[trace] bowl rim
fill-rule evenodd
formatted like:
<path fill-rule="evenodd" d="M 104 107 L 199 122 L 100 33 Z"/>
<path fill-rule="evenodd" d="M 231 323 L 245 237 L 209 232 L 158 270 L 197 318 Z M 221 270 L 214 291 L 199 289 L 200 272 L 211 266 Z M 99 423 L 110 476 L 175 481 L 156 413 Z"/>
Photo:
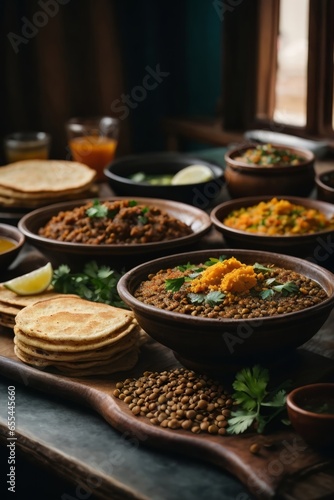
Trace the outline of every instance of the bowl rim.
<path fill-rule="evenodd" d="M 227 319 L 223 318 L 218 320 L 199 316 L 191 316 L 176 312 L 158 308 L 142 302 L 135 298 L 129 289 L 129 285 L 132 281 L 138 281 L 137 286 L 144 278 L 136 280 L 136 276 L 142 274 L 146 270 L 151 273 L 159 269 L 165 269 L 159 264 L 167 266 L 171 261 L 178 261 L 179 259 L 184 262 L 189 262 L 189 254 L 195 258 L 201 256 L 208 254 L 227 253 L 232 256 L 236 254 L 249 256 L 255 253 L 264 258 L 270 259 L 275 259 L 284 258 L 297 264 L 306 265 L 306 261 L 300 258 L 272 252 L 258 250 L 236 249 L 218 249 L 216 248 L 175 254 L 151 260 L 138 265 L 126 272 L 120 279 L 117 285 L 118 292 L 121 297 L 131 308 L 135 306 L 134 310 L 144 314 L 154 313 L 159 315 L 162 321 L 166 320 L 171 323 L 176 323 L 181 319 L 189 325 L 201 324 L 209 326 L 219 324 L 223 326 L 230 325 L 236 325 L 240 323 L 240 319 Z M 258 326 L 258 322 L 265 323 L 276 323 L 285 322 L 286 317 L 297 320 L 298 318 L 312 315 L 315 309 L 320 310 L 327 307 L 332 303 L 334 306 L 334 285 L 332 293 L 325 300 L 317 304 L 302 310 L 284 314 L 284 316 L 279 315 L 260 318 L 251 318 L 246 320 L 248 325 Z M 322 267 L 313 263 L 307 262 L 308 269 L 312 268 L 324 275 L 333 283 L 334 274 Z M 210 330 L 207 335 L 210 336 Z"/>
<path fill-rule="evenodd" d="M 193 187 L 206 185 L 209 182 L 221 179 L 224 179 L 224 169 L 220 165 L 210 161 L 192 156 L 188 156 L 185 154 L 170 152 L 161 152 L 159 153 L 148 153 L 137 155 L 129 155 L 115 159 L 104 169 L 104 173 L 107 178 L 130 186 L 139 185 L 152 188 L 152 189 L 169 189 L 171 188 L 179 190 Z M 156 162 L 161 161 L 171 162 L 177 160 L 177 159 L 182 160 L 186 163 L 193 164 L 201 164 L 209 167 L 212 171 L 214 175 L 213 179 L 199 183 L 172 186 L 166 185 L 152 185 L 146 182 L 137 182 L 116 173 L 111 170 L 113 166 L 121 165 L 127 162 L 148 161 L 156 160 Z"/>
<path fill-rule="evenodd" d="M 286 172 L 287 167 L 288 168 L 292 166 L 288 165 L 281 166 L 275 165 L 269 167 L 253 164 L 251 164 L 234 159 L 235 155 L 249 149 L 255 148 L 260 144 L 251 142 L 247 144 L 240 145 L 226 152 L 224 158 L 227 166 L 235 169 L 246 170 L 250 173 L 252 172 L 264 174 L 276 173 L 281 173 Z M 309 150 L 296 147 L 284 146 L 274 143 L 269 143 L 274 147 L 278 149 L 282 149 L 293 152 L 305 158 L 303 162 L 293 166 L 293 170 L 290 172 L 298 172 L 299 169 L 314 163 L 315 159 L 314 153 Z"/>
<path fill-rule="evenodd" d="M 103 201 L 129 200 L 129 196 L 110 196 L 106 197 L 100 197 L 88 198 L 57 203 L 38 208 L 25 214 L 18 222 L 18 229 L 24 234 L 27 239 L 32 241 L 37 244 L 46 248 L 58 247 L 59 249 L 73 253 L 81 253 L 105 255 L 107 254 L 114 255 L 140 253 L 144 253 L 148 251 L 157 251 L 189 244 L 198 240 L 211 230 L 212 224 L 209 214 L 197 207 L 193 206 L 177 201 L 135 196 L 132 198 L 140 202 L 159 206 L 168 213 L 168 208 L 177 209 L 179 214 L 188 214 L 193 216 L 193 222 L 198 222 L 201 226 L 193 230 L 191 234 L 177 238 L 155 242 L 136 244 L 105 244 L 103 245 L 68 242 L 55 240 L 41 236 L 31 230 L 27 225 L 32 221 L 47 214 L 49 215 L 45 218 L 45 223 L 54 215 L 63 210 L 68 210 L 84 204 L 89 201 L 93 201 L 96 199 Z"/>
<path fill-rule="evenodd" d="M 315 177 L 315 181 L 318 186 L 332 194 L 333 192 L 334 194 L 334 187 L 329 186 L 329 185 L 324 183 L 323 180 L 324 176 L 329 174 L 333 176 L 334 179 L 334 169 L 331 169 L 324 172 L 318 173 L 317 173 Z"/>
<path fill-rule="evenodd" d="M 296 412 L 308 417 L 316 419 L 321 421 L 324 420 L 334 420 L 334 413 L 318 413 L 302 408 L 296 401 L 297 397 L 305 392 L 305 395 L 310 391 L 325 389 L 331 389 L 334 393 L 334 382 L 319 382 L 300 386 L 294 389 L 288 393 L 286 401 L 287 407 Z"/>
<path fill-rule="evenodd" d="M 249 240 L 253 240 L 273 243 L 278 241 L 279 238 L 283 238 L 286 242 L 297 243 L 315 238 L 318 236 L 327 235 L 333 233 L 334 229 L 327 229 L 313 233 L 294 235 L 271 235 L 252 233 L 238 229 L 232 228 L 224 224 L 218 217 L 218 212 L 224 211 L 225 208 L 231 207 L 230 212 L 243 206 L 247 207 L 258 204 L 262 201 L 267 201 L 276 198 L 287 200 L 295 204 L 303 205 L 306 202 L 315 205 L 311 208 L 326 209 L 334 215 L 334 205 L 325 201 L 307 198 L 292 196 L 280 196 L 265 195 L 261 196 L 254 196 L 232 199 L 219 204 L 211 210 L 210 215 L 213 225 L 219 230 L 231 234 L 248 238 Z"/>
<path fill-rule="evenodd" d="M 21 248 L 24 244 L 26 240 L 24 233 L 21 231 L 15 226 L 8 224 L 4 223 L 0 223 L 0 229 L 1 237 L 7 238 L 5 237 L 7 237 L 5 233 L 7 232 L 8 234 L 8 238 L 13 240 L 15 244 L 15 246 L 5 251 L 0 254 L 2 256 L 9 254 Z M 3 228 L 4 229 L 4 233 L 3 235 L 1 229 Z M 16 238 L 17 236 L 17 239 L 14 238 L 14 234 Z M 9 235 L 13 235 L 12 237 Z"/>

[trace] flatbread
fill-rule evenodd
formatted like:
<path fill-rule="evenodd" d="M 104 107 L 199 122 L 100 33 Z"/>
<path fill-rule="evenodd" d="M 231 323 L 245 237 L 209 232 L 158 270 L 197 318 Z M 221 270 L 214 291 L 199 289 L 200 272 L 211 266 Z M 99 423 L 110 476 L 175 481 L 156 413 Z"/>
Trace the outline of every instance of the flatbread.
<path fill-rule="evenodd" d="M 78 297 L 73 294 L 60 294 L 59 292 L 55 292 L 53 288 L 51 287 L 47 290 L 39 294 L 29 295 L 19 295 L 12 291 L 8 289 L 2 284 L 0 284 L 0 309 L 2 304 L 6 304 L 21 308 L 31 305 L 39 301 L 59 297 Z"/>
<path fill-rule="evenodd" d="M 93 182 L 96 176 L 96 172 L 86 165 L 78 162 L 61 160 L 39 160 L 26 160 L 12 163 L 1 167 L 0 172 L 0 187 L 5 189 L 7 193 L 10 190 L 17 195 L 20 193 L 26 193 L 31 194 L 36 193 L 40 196 L 43 192 L 46 193 L 63 192 L 68 190 L 79 189 Z"/>
<path fill-rule="evenodd" d="M 110 343 L 123 336 L 123 332 L 134 320 L 133 312 L 100 303 L 88 301 L 77 297 L 59 296 L 59 297 L 40 301 L 21 310 L 16 317 L 16 325 L 26 336 L 41 340 L 50 342 L 56 345 L 62 344 L 75 346 L 95 342 L 101 342 L 107 338 Z"/>
<path fill-rule="evenodd" d="M 60 344 L 46 340 L 41 340 L 31 335 L 27 335 L 17 327 L 16 323 L 14 327 L 14 334 L 20 341 L 30 346 L 33 346 L 45 351 L 62 352 L 60 353 L 69 352 L 79 352 L 90 351 L 94 349 L 98 349 L 113 344 L 117 344 L 118 341 L 130 334 L 132 330 L 139 327 L 135 319 L 131 323 L 117 332 L 113 332 L 113 334 L 117 334 L 117 338 L 113 335 L 104 337 L 103 340 L 90 342 L 86 341 L 85 337 L 79 334 L 77 342 Z"/>
<path fill-rule="evenodd" d="M 98 187 L 94 185 L 84 189 L 78 190 L 72 192 L 68 191 L 65 193 L 59 193 L 51 195 L 42 196 L 28 197 L 16 196 L 8 194 L 0 193 L 0 205 L 7 207 L 18 208 L 36 208 L 54 203 L 61 202 L 68 200 L 74 200 L 78 199 L 87 198 L 98 195 Z M 4 191 L 1 188 L 0 186 L 0 191 Z"/>
<path fill-rule="evenodd" d="M 86 360 L 95 361 L 107 359 L 134 346 L 140 344 L 139 329 L 134 328 L 128 335 L 117 342 L 110 345 L 108 344 L 102 347 L 84 351 L 65 351 L 57 350 L 57 351 L 38 348 L 32 345 L 27 344 L 22 341 L 22 336 L 15 335 L 14 342 L 21 351 L 33 357 L 54 362 L 61 362 L 84 361 Z"/>

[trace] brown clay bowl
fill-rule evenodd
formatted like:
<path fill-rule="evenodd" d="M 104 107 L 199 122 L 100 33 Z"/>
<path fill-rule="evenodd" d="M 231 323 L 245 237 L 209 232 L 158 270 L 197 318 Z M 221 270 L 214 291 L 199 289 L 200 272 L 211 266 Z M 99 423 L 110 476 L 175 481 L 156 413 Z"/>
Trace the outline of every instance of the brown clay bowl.
<path fill-rule="evenodd" d="M 246 150 L 256 146 L 256 144 L 247 144 L 229 151 L 225 155 L 226 167 L 224 173 L 227 190 L 232 198 L 238 198 L 250 196 L 265 195 L 282 196 L 298 196 L 305 197 L 309 196 L 315 185 L 314 155 L 311 151 L 300 149 L 287 147 L 273 144 L 275 148 L 287 150 L 300 156 L 305 160 L 298 165 L 288 166 L 263 166 L 247 163 L 238 159 Z"/>
<path fill-rule="evenodd" d="M 153 205 L 188 224 L 194 232 L 187 236 L 158 242 L 138 244 L 112 244 L 96 245 L 52 240 L 38 234 L 39 228 L 45 225 L 50 218 L 62 211 L 67 211 L 84 204 L 89 200 L 74 200 L 66 202 L 53 204 L 30 212 L 20 219 L 18 227 L 25 236 L 28 242 L 39 250 L 50 260 L 53 265 L 67 264 L 73 269 L 81 269 L 86 262 L 94 260 L 100 264 L 104 264 L 117 269 L 130 268 L 139 263 L 152 258 L 170 253 L 176 249 L 190 247 L 200 240 L 210 229 L 212 225 L 209 215 L 200 209 L 189 205 L 174 201 L 135 197 L 130 198 L 147 205 Z M 109 197 L 108 200 L 122 199 L 122 197 Z"/>
<path fill-rule="evenodd" d="M 334 230 L 326 230 L 311 234 L 279 236 L 273 236 L 251 233 L 226 226 L 223 221 L 232 211 L 245 207 L 256 205 L 262 201 L 269 201 L 273 196 L 259 196 L 236 199 L 228 201 L 221 204 L 214 208 L 211 212 L 211 219 L 214 226 L 223 236 L 226 245 L 230 247 L 278 252 L 305 258 L 324 266 L 330 268 L 333 262 L 334 244 Z M 287 196 L 283 198 L 295 204 L 316 209 L 322 212 L 329 218 L 334 215 L 334 205 L 316 200 L 304 198 Z"/>
<path fill-rule="evenodd" d="M 290 421 L 296 432 L 302 436 L 307 443 L 317 448 L 332 448 L 334 445 L 334 383 L 317 383 L 299 387 L 290 392 L 287 397 L 287 410 Z"/>
<path fill-rule="evenodd" d="M 267 364 L 274 360 L 285 360 L 286 353 L 293 353 L 296 348 L 306 342 L 320 329 L 328 317 L 334 305 L 334 275 L 321 267 L 298 258 L 281 254 L 247 250 L 229 249 L 212 249 L 163 257 L 140 265 L 127 272 L 118 282 L 118 293 L 133 311 L 140 325 L 153 339 L 173 350 L 176 357 L 184 366 L 200 371 L 217 373 L 232 366 L 244 366 L 257 361 Z M 151 274 L 163 269 L 170 268 L 190 262 L 194 264 L 201 263 L 212 257 L 217 258 L 222 255 L 234 256 L 242 262 L 252 264 L 256 262 L 270 262 L 284 268 L 292 269 L 316 281 L 326 290 L 328 297 L 325 301 L 302 311 L 269 317 L 246 319 L 214 319 L 192 316 L 161 309 L 144 303 L 135 298 L 134 294 L 140 283 Z"/>
<path fill-rule="evenodd" d="M 317 199 L 334 204 L 334 169 L 329 171 L 325 172 L 316 175 L 315 180 L 317 188 Z"/>
<path fill-rule="evenodd" d="M 0 266 L 2 270 L 6 270 L 14 261 L 20 252 L 25 242 L 25 237 L 20 230 L 14 226 L 6 224 L 0 223 L 0 237 L 11 241 L 14 245 L 13 247 L 3 252 L 0 252 Z"/>

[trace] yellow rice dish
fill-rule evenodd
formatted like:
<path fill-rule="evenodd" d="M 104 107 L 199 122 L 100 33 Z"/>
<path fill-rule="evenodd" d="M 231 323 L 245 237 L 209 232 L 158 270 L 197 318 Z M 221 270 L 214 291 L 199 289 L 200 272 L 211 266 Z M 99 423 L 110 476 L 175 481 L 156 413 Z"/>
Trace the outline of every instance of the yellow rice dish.
<path fill-rule="evenodd" d="M 224 219 L 223 223 L 228 227 L 256 234 L 273 236 L 310 234 L 329 229 L 334 229 L 334 215 L 329 219 L 321 212 L 315 209 L 294 204 L 287 200 L 274 198 L 267 202 L 261 202 L 255 206 L 245 207 L 233 211 Z"/>

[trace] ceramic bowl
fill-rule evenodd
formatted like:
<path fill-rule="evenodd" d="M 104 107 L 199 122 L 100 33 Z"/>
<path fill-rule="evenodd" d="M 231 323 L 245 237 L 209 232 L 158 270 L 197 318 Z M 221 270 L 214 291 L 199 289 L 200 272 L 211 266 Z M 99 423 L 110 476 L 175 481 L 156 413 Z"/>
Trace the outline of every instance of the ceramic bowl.
<path fill-rule="evenodd" d="M 317 383 L 299 387 L 290 392 L 287 397 L 287 410 L 290 421 L 296 432 L 302 436 L 306 442 L 315 447 L 320 448 L 332 448 L 334 445 L 334 383 Z"/>
<path fill-rule="evenodd" d="M 125 196 L 140 196 L 174 200 L 193 205 L 204 210 L 211 205 L 218 199 L 224 184 L 224 176 L 223 169 L 219 166 L 200 159 L 181 154 L 169 153 L 151 153 L 121 157 L 114 161 L 106 168 L 104 172 L 111 188 L 116 195 Z M 139 172 L 143 172 L 150 175 L 159 174 L 173 175 L 182 169 L 190 165 L 198 164 L 208 166 L 212 171 L 213 175 L 213 179 L 203 183 L 173 186 L 171 185 L 153 185 L 143 182 L 136 182 L 130 179 L 130 176 Z"/>
<path fill-rule="evenodd" d="M 174 351 L 175 356 L 184 366 L 199 371 L 216 374 L 224 370 L 228 371 L 231 366 L 243 366 L 256 362 L 269 363 L 275 360 L 286 360 L 286 354 L 291 352 L 311 338 L 321 327 L 328 317 L 334 305 L 334 285 L 333 274 L 319 266 L 294 257 L 280 254 L 256 251 L 231 249 L 212 249 L 178 254 L 157 259 L 137 266 L 125 274 L 118 283 L 118 293 L 133 311 L 140 325 L 155 340 Z M 211 257 L 217 258 L 222 255 L 233 256 L 242 262 L 252 264 L 256 262 L 270 262 L 280 267 L 292 269 L 318 282 L 327 292 L 328 298 L 319 304 L 300 311 L 277 316 L 248 319 L 213 319 L 183 314 L 161 309 L 144 303 L 135 298 L 134 294 L 140 283 L 151 274 L 163 269 L 170 268 L 190 262 L 194 264 L 204 262 Z"/>
<path fill-rule="evenodd" d="M 211 228 L 211 221 L 209 215 L 197 208 L 183 203 L 166 200 L 136 197 L 135 200 L 146 205 L 153 205 L 184 222 L 190 226 L 193 231 L 190 235 L 174 239 L 151 243 L 135 244 L 112 244 L 96 245 L 58 241 L 43 237 L 38 234 L 39 229 L 43 226 L 55 215 L 62 211 L 66 211 L 85 204 L 89 199 L 70 201 L 51 205 L 32 211 L 21 218 L 18 224 L 19 229 L 26 237 L 27 241 L 43 253 L 54 265 L 67 264 L 73 269 L 80 269 L 84 263 L 93 260 L 110 266 L 114 268 L 128 268 L 146 260 L 169 253 L 179 248 L 188 248 L 198 242 Z M 102 199 L 114 200 L 127 198 L 117 197 L 107 197 Z"/>
<path fill-rule="evenodd" d="M 227 190 L 232 198 L 237 198 L 261 195 L 287 196 L 287 195 L 305 197 L 309 196 L 315 186 L 314 155 L 311 151 L 272 144 L 275 148 L 283 149 L 302 157 L 304 161 L 297 165 L 291 166 L 261 166 L 247 163 L 238 158 L 249 149 L 257 146 L 257 144 L 247 144 L 235 148 L 227 152 L 225 156 L 226 167 L 224 172 Z"/>
<path fill-rule="evenodd" d="M 241 198 L 225 202 L 214 208 L 211 212 L 211 219 L 214 226 L 222 235 L 227 246 L 235 248 L 254 249 L 284 253 L 301 257 L 307 258 L 325 266 L 330 266 L 333 260 L 334 244 L 334 230 L 326 230 L 311 234 L 279 236 L 272 236 L 252 233 L 228 227 L 224 224 L 224 220 L 232 211 L 245 207 L 256 205 L 262 201 L 268 201 L 273 198 L 270 196 L 259 196 L 253 197 Z M 329 218 L 334 216 L 334 205 L 316 200 L 304 198 L 287 196 L 283 198 L 292 203 L 319 210 Z"/>
<path fill-rule="evenodd" d="M 14 226 L 6 224 L 0 223 L 0 239 L 8 240 L 13 243 L 14 246 L 4 251 L 0 251 L 0 268 L 5 271 L 14 261 L 20 252 L 25 242 L 25 236 Z"/>
<path fill-rule="evenodd" d="M 316 175 L 315 179 L 317 190 L 317 199 L 334 204 L 334 169 L 326 172 L 320 173 Z"/>

